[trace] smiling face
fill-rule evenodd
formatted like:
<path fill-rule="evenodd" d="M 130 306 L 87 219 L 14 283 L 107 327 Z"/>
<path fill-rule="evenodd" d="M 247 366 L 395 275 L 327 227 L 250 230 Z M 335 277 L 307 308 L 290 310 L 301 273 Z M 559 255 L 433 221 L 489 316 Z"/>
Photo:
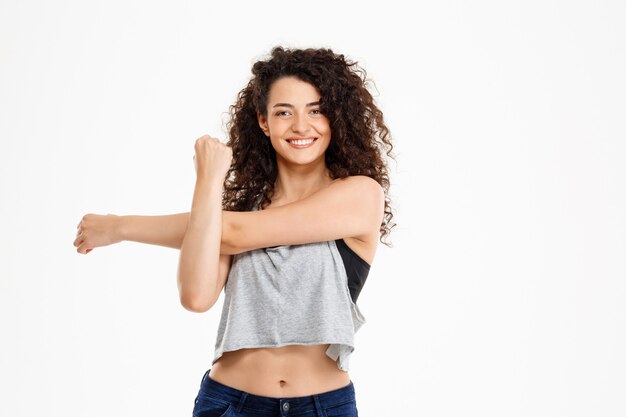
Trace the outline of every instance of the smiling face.
<path fill-rule="evenodd" d="M 285 165 L 304 165 L 320 163 L 325 165 L 324 154 L 330 142 L 331 134 L 329 120 L 320 110 L 320 94 L 316 87 L 293 76 L 287 76 L 274 81 L 270 89 L 267 106 L 267 119 L 258 113 L 259 126 L 270 139 L 275 150 L 279 166 Z M 314 139 L 312 143 L 309 139 Z"/>

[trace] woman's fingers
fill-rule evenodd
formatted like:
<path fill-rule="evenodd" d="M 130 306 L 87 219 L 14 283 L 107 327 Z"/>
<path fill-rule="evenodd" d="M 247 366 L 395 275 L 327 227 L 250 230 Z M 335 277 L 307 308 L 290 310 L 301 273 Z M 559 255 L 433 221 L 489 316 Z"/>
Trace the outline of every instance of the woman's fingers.
<path fill-rule="evenodd" d="M 83 239 L 83 237 L 82 232 L 78 231 L 81 232 L 77 234 L 77 237 L 76 237 L 74 242 L 73 243 L 74 246 L 77 247 L 79 246 Z"/>
<path fill-rule="evenodd" d="M 102 215 L 91 213 L 84 215 L 78 226 L 77 234 L 73 243 L 79 253 L 85 254 L 97 247 L 110 245 L 121 241 L 116 231 L 116 227 L 118 216 L 112 214 Z"/>
<path fill-rule="evenodd" d="M 73 243 L 73 245 L 77 248 L 77 252 L 80 253 L 85 253 L 84 249 L 85 243 L 85 237 L 81 230 L 80 232 Z"/>
<path fill-rule="evenodd" d="M 82 254 L 86 254 L 90 252 L 94 248 L 86 248 L 86 246 L 92 246 L 89 244 L 87 244 L 85 240 L 81 240 L 76 246 L 77 246 L 77 252 Z"/>

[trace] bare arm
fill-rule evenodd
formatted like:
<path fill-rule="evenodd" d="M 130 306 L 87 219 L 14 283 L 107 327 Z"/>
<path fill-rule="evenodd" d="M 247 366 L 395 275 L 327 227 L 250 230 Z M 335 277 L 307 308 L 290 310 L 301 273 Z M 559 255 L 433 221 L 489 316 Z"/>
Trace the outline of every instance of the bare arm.
<path fill-rule="evenodd" d="M 222 214 L 220 252 L 221 256 L 232 255 L 258 248 L 279 245 L 298 244 L 353 236 L 358 238 L 371 230 L 379 227 L 384 211 L 384 194 L 382 188 L 370 178 L 350 178 L 339 181 L 334 185 L 303 200 L 269 210 L 244 212 L 220 210 Z M 105 241 L 109 244 L 124 240 L 157 245 L 180 249 L 189 223 L 191 212 L 177 214 L 150 216 L 142 215 L 104 216 L 89 214 L 83 220 L 83 227 L 87 234 L 87 241 L 80 235 L 74 242 L 81 254 L 85 249 L 103 245 L 96 242 Z M 320 213 L 332 213 L 332 216 L 321 216 Z"/>
<path fill-rule="evenodd" d="M 176 249 L 180 249 L 187 228 L 190 212 L 176 214 L 152 216 L 138 215 L 128 215 L 120 216 L 119 221 L 120 226 L 119 231 L 121 240 L 157 245 Z"/>
<path fill-rule="evenodd" d="M 219 296 L 217 289 L 218 283 L 221 239 L 222 233 L 222 217 L 221 196 L 223 189 L 223 181 L 201 178 L 196 181 L 191 213 L 188 217 L 188 221 L 180 249 L 177 280 L 181 304 L 190 311 L 201 312 L 208 310 Z M 174 243 L 175 237 L 169 242 Z"/>
<path fill-rule="evenodd" d="M 301 200 L 266 210 L 246 212 L 228 212 L 228 225 L 225 240 L 228 244 L 228 253 L 236 254 L 256 249 L 279 245 L 294 245 L 338 239 L 344 237 L 353 237 L 361 240 L 379 230 L 384 215 L 385 201 L 384 189 L 374 179 L 361 175 L 341 179 Z"/>
<path fill-rule="evenodd" d="M 118 228 L 119 240 L 136 242 L 157 245 L 177 249 L 181 248 L 184 236 L 189 223 L 190 212 L 176 214 L 147 216 L 149 215 L 127 215 L 119 216 L 119 223 Z M 222 232 L 220 253 L 224 255 L 229 254 L 233 254 L 233 248 L 227 243 L 229 231 L 228 223 L 232 212 L 223 210 L 222 213 Z"/>

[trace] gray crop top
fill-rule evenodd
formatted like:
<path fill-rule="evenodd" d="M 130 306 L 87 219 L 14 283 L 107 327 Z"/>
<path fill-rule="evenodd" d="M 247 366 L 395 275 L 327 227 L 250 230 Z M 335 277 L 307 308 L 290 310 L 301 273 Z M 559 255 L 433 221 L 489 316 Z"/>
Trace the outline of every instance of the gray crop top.
<path fill-rule="evenodd" d="M 365 281 L 370 266 L 347 246 L 342 239 L 296 245 L 288 245 L 256 249 L 234 255 L 224 291 L 225 295 L 215 346 L 213 365 L 225 352 L 245 348 L 329 344 L 326 355 L 336 362 L 339 369 L 349 372 L 349 358 L 354 349 L 354 335 L 366 321 L 356 303 L 356 299 Z"/>

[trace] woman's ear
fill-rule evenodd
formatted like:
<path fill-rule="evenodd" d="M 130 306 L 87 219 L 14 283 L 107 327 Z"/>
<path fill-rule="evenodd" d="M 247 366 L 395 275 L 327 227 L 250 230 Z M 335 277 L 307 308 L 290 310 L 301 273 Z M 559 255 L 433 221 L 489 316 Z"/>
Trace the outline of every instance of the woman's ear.
<path fill-rule="evenodd" d="M 257 116 L 259 125 L 262 130 L 265 134 L 265 135 L 269 137 L 269 130 L 268 126 L 267 121 L 260 112 L 257 112 Z"/>

